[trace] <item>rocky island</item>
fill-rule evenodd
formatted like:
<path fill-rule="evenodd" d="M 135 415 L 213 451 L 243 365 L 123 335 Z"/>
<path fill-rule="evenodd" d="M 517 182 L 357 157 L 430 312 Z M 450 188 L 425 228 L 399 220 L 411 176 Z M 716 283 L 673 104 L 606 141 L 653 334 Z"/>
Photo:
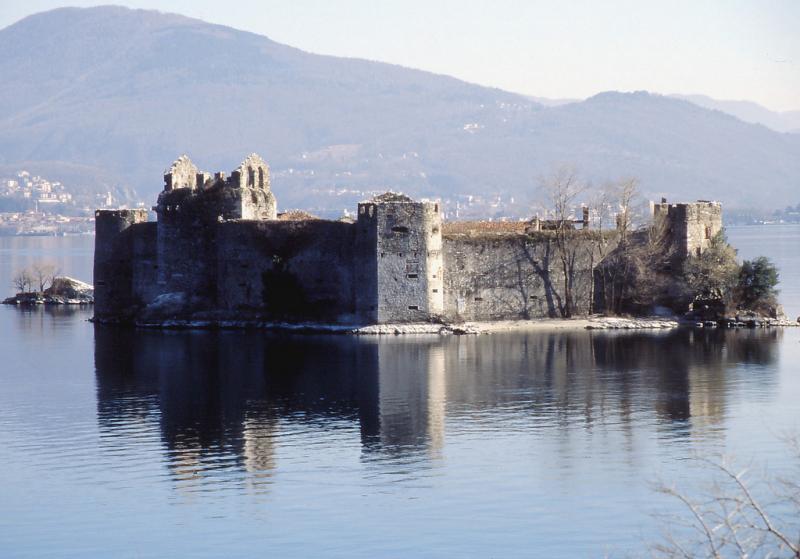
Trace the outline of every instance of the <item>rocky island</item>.
<path fill-rule="evenodd" d="M 74 278 L 63 276 L 58 276 L 53 278 L 48 287 L 40 290 L 22 290 L 12 297 L 7 298 L 2 301 L 3 304 L 27 306 L 32 305 L 90 305 L 94 303 L 94 293 L 93 286 Z"/>

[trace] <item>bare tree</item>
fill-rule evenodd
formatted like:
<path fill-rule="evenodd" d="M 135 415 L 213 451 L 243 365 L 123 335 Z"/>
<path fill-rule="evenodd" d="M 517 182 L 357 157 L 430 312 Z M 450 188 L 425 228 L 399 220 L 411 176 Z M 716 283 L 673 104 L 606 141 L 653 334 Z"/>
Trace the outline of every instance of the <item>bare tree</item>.
<path fill-rule="evenodd" d="M 587 189 L 586 183 L 579 178 L 574 167 L 567 165 L 562 165 L 551 174 L 540 181 L 540 188 L 549 202 L 554 214 L 553 229 L 556 258 L 562 275 L 561 300 L 559 307 L 560 314 L 565 318 L 572 317 L 576 309 L 574 294 L 574 288 L 576 272 L 576 265 L 580 243 L 576 242 L 574 223 L 571 213 L 578 199 Z"/>
<path fill-rule="evenodd" d="M 32 291 L 33 282 L 33 278 L 30 272 L 26 267 L 17 271 L 12 279 L 12 284 L 18 293 L 26 293 Z"/>
<path fill-rule="evenodd" d="M 603 207 L 599 226 L 601 234 L 600 259 L 603 263 L 599 275 L 599 286 L 607 312 L 620 313 L 625 302 L 638 292 L 639 288 L 654 281 L 652 259 L 662 247 L 655 240 L 661 237 L 652 224 L 645 234 L 634 230 L 634 219 L 635 209 L 639 201 L 639 180 L 633 177 L 619 179 L 605 184 L 598 196 L 596 203 Z M 606 221 L 610 221 L 610 214 L 614 214 L 615 220 L 614 228 L 616 232 L 615 243 L 612 247 L 607 247 L 602 231 Z M 654 292 L 648 288 L 647 293 Z"/>
<path fill-rule="evenodd" d="M 615 183 L 612 184 L 612 192 L 614 193 L 618 206 L 619 211 L 617 219 L 617 230 L 619 231 L 621 242 L 626 242 L 628 234 L 632 229 L 634 205 L 639 196 L 639 180 L 635 177 L 621 178 Z"/>
<path fill-rule="evenodd" d="M 31 268 L 34 284 L 38 289 L 39 292 L 44 292 L 52 283 L 57 274 L 57 271 L 55 265 L 48 263 L 42 263 L 36 262 Z"/>
<path fill-rule="evenodd" d="M 686 511 L 685 515 L 664 517 L 668 531 L 664 533 L 662 542 L 652 546 L 655 557 L 711 558 L 734 557 L 746 558 L 757 557 L 788 557 L 800 559 L 800 470 L 795 470 L 793 476 L 772 479 L 752 480 L 747 469 L 737 469 L 727 460 L 719 462 L 695 457 L 697 464 L 711 469 L 716 475 L 712 486 L 695 496 L 671 486 L 660 485 L 656 488 L 660 493 L 677 499 Z M 792 443 L 796 466 L 800 468 L 800 451 L 795 438 Z"/>

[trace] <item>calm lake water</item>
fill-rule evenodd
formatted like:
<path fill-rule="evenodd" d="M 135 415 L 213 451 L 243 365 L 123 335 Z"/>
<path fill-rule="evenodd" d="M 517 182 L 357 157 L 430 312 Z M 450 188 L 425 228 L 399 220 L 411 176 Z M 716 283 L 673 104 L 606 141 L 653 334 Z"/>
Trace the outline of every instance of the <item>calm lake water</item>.
<path fill-rule="evenodd" d="M 261 332 L 158 332 L 96 327 L 88 322 L 91 310 L 21 310 L 3 306 L 0 317 L 0 557 L 330 556 L 354 557 L 588 557 L 644 555 L 661 531 L 653 512 L 679 509 L 654 491 L 653 483 L 700 484 L 706 476 L 684 458 L 725 454 L 781 472 L 792 466 L 781 436 L 800 427 L 800 331 L 675 331 L 667 333 L 540 333 L 481 336 L 364 338 L 268 334 Z M 745 258 L 766 253 L 781 267 L 783 300 L 789 314 L 800 315 L 800 227 L 729 228 L 729 238 Z M 37 259 L 57 260 L 63 273 L 91 281 L 92 237 L 52 239 L 0 239 L 0 286 L 8 286 L 13 269 Z"/>

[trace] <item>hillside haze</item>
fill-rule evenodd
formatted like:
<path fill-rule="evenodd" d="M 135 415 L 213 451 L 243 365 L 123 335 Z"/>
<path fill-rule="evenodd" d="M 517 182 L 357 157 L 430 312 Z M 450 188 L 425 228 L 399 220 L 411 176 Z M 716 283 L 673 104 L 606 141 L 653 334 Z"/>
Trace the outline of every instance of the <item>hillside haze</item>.
<path fill-rule="evenodd" d="M 0 170 L 23 168 L 65 178 L 86 188 L 152 201 L 162 186 L 161 173 L 180 153 L 188 153 L 201 169 L 230 171 L 248 153 L 256 151 L 270 163 L 279 206 L 341 211 L 359 197 L 355 194 L 336 195 L 332 190 L 402 190 L 414 196 L 447 197 L 463 194 L 514 196 L 525 215 L 540 176 L 560 163 L 570 162 L 594 182 L 631 174 L 640 177 L 646 195 L 677 199 L 716 198 L 733 207 L 773 207 L 796 203 L 800 184 L 800 135 L 779 133 L 682 100 L 644 93 L 604 93 L 583 101 L 549 108 L 523 96 L 465 83 L 456 79 L 381 63 L 310 54 L 252 34 L 176 15 L 114 7 L 60 9 L 31 16 L 0 31 L 0 107 Z"/>

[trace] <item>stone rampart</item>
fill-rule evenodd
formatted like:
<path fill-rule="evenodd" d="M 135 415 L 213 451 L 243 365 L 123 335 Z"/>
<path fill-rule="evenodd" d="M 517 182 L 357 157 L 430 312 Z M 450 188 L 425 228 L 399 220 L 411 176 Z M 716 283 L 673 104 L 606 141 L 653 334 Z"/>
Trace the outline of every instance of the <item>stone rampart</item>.
<path fill-rule="evenodd" d="M 257 312 L 268 318 L 279 320 L 327 321 L 351 323 L 356 321 L 354 270 L 355 224 L 317 219 L 301 221 L 231 221 L 219 224 L 216 249 L 217 267 L 217 303 L 219 308 L 232 313 L 240 311 Z"/>
<path fill-rule="evenodd" d="M 553 233 L 542 232 L 533 234 L 513 233 L 489 235 L 447 234 L 443 238 L 445 311 L 446 319 L 454 321 L 509 320 L 554 317 L 560 317 L 565 302 L 564 275 L 558 248 Z M 584 231 L 571 232 L 568 249 L 570 257 L 574 258 L 571 290 L 576 315 L 592 313 L 592 267 L 600 260 L 599 233 Z M 606 250 L 616 242 L 612 235 L 604 240 Z"/>

